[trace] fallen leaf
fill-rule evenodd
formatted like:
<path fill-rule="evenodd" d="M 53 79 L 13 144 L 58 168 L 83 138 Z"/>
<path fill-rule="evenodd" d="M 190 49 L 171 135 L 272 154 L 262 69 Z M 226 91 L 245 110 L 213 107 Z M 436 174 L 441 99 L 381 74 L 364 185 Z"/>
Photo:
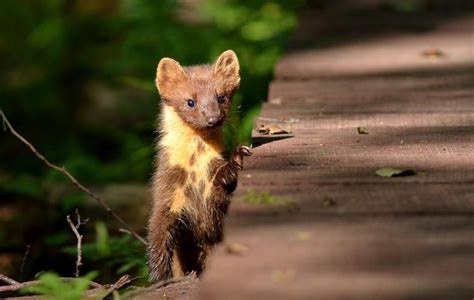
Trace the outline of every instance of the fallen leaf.
<path fill-rule="evenodd" d="M 296 232 L 296 239 L 300 241 L 306 241 L 311 239 L 311 233 L 306 231 L 300 231 Z"/>
<path fill-rule="evenodd" d="M 404 169 L 386 168 L 383 168 L 376 170 L 375 174 L 381 177 L 395 177 L 412 176 L 417 174 L 417 172 L 415 170 L 411 169 Z"/>
<path fill-rule="evenodd" d="M 368 129 L 365 127 L 357 127 L 358 134 L 369 134 Z"/>
<path fill-rule="evenodd" d="M 328 196 L 324 196 L 324 197 L 322 201 L 322 207 L 326 208 L 331 207 L 336 205 L 336 203 L 332 198 Z"/>
<path fill-rule="evenodd" d="M 291 162 L 290 160 L 289 165 L 294 166 L 304 166 L 308 164 L 304 163 L 296 162 Z"/>
<path fill-rule="evenodd" d="M 261 125 L 259 129 L 257 130 L 259 134 L 266 135 L 282 134 L 286 134 L 290 133 L 290 131 L 277 125 L 273 124 L 270 124 L 266 125 Z"/>
<path fill-rule="evenodd" d="M 295 272 L 293 271 L 285 271 L 277 270 L 273 272 L 272 273 L 272 280 L 275 282 L 288 282 L 293 280 L 295 276 Z"/>
<path fill-rule="evenodd" d="M 269 100 L 268 102 L 275 105 L 281 105 L 282 103 L 282 98 L 280 97 L 276 98 L 274 98 Z"/>
<path fill-rule="evenodd" d="M 443 52 L 440 49 L 432 47 L 431 47 L 424 49 L 421 53 L 422 56 L 428 58 L 434 59 L 438 59 L 443 57 L 445 56 Z"/>
<path fill-rule="evenodd" d="M 230 243 L 225 245 L 225 249 L 226 253 L 236 255 L 243 255 L 248 249 L 248 247 L 238 243 Z"/>

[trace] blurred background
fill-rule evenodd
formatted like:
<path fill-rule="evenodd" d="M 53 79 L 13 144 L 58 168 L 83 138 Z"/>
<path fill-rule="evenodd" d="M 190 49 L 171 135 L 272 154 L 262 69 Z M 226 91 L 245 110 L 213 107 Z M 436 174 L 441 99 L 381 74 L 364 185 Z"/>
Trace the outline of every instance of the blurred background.
<path fill-rule="evenodd" d="M 241 64 L 241 88 L 234 101 L 235 113 L 226 131 L 228 145 L 248 141 L 255 116 L 266 95 L 274 64 L 281 53 L 290 32 L 297 22 L 297 11 L 304 2 L 300 0 L 268 1 L 171 0 L 62 0 L 24 1 L 2 0 L 0 4 L 0 51 L 1 55 L 0 106 L 16 130 L 30 141 L 52 162 L 65 167 L 82 182 L 103 196 L 115 210 L 143 234 L 148 209 L 147 184 L 152 172 L 154 132 L 159 100 L 154 83 L 156 65 L 161 57 L 168 56 L 177 59 L 184 65 L 213 62 L 222 51 L 232 48 L 238 54 Z M 51 270 L 65 276 L 73 275 L 76 253 L 75 238 L 66 222 L 66 216 L 78 208 L 83 218 L 91 219 L 81 229 L 85 236 L 83 273 L 98 269 L 102 282 L 109 282 L 122 273 L 146 275 L 144 246 L 117 230 L 119 226 L 95 202 L 79 191 L 61 174 L 45 166 L 21 142 L 8 132 L 1 132 L 0 138 L 0 272 L 22 280 L 29 280 L 39 272 Z"/>

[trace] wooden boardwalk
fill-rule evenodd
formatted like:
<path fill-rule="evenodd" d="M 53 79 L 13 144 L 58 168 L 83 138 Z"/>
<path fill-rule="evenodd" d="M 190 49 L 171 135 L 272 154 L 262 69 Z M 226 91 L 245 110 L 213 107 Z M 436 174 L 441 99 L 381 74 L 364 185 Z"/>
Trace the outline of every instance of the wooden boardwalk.
<path fill-rule="evenodd" d="M 439 15 L 433 13 L 402 22 L 399 17 L 379 13 L 370 6 L 371 1 L 358 1 L 349 9 L 345 0 L 344 9 L 335 4 L 326 12 L 321 8 L 308 8 L 293 38 L 291 51 L 280 60 L 257 126 L 273 124 L 291 130 L 291 135 L 275 136 L 256 136 L 254 155 L 245 161 L 245 170 L 241 172 L 238 190 L 227 221 L 226 242 L 214 254 L 200 289 L 201 299 L 474 299 L 474 15 L 467 12 Z M 415 169 L 419 174 L 412 176 L 391 178 L 378 177 L 374 171 L 386 167 Z M 254 200 L 262 190 L 270 193 L 269 204 L 248 203 L 243 199 Z M 369 134 L 359 134 L 356 127 L 364 127 Z"/>

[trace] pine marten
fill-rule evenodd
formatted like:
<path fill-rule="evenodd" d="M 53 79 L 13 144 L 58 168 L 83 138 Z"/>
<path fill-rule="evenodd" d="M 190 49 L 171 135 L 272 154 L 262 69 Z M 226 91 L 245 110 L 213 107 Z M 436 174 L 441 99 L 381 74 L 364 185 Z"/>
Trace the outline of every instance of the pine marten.
<path fill-rule="evenodd" d="M 194 272 L 199 275 L 205 267 L 205 261 L 212 247 L 223 239 L 223 219 L 228 209 L 231 194 L 235 190 L 237 182 L 237 171 L 242 168 L 243 156 L 251 155 L 249 147 L 240 145 L 226 158 L 222 136 L 222 126 L 229 112 L 234 94 L 240 85 L 239 62 L 235 53 L 230 49 L 221 54 L 214 64 L 183 67 L 176 61 L 170 58 L 162 58 L 157 67 L 156 85 L 162 100 L 158 129 L 160 133 L 160 139 L 157 146 L 156 169 L 152 181 L 152 190 L 153 204 L 148 226 L 148 264 L 150 271 L 150 283 Z"/>

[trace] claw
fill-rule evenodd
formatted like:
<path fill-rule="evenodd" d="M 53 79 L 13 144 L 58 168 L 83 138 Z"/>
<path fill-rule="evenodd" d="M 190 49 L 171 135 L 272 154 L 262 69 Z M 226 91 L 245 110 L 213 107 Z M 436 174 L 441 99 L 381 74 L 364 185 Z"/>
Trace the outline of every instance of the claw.
<path fill-rule="evenodd" d="M 237 151 L 238 153 L 243 155 L 246 156 L 250 156 L 252 155 L 250 147 L 243 145 L 239 145 L 237 149 Z"/>
<path fill-rule="evenodd" d="M 242 170 L 243 168 L 243 167 L 239 162 L 235 161 L 234 162 L 235 167 L 239 170 Z"/>
<path fill-rule="evenodd" d="M 222 184 L 227 185 L 227 181 L 224 176 L 223 178 L 222 176 L 221 180 Z"/>
<path fill-rule="evenodd" d="M 237 169 L 242 167 L 239 167 L 235 162 L 232 164 L 227 165 L 224 169 L 223 168 L 220 174 L 220 182 L 224 185 L 229 185 L 236 181 L 237 179 Z"/>

